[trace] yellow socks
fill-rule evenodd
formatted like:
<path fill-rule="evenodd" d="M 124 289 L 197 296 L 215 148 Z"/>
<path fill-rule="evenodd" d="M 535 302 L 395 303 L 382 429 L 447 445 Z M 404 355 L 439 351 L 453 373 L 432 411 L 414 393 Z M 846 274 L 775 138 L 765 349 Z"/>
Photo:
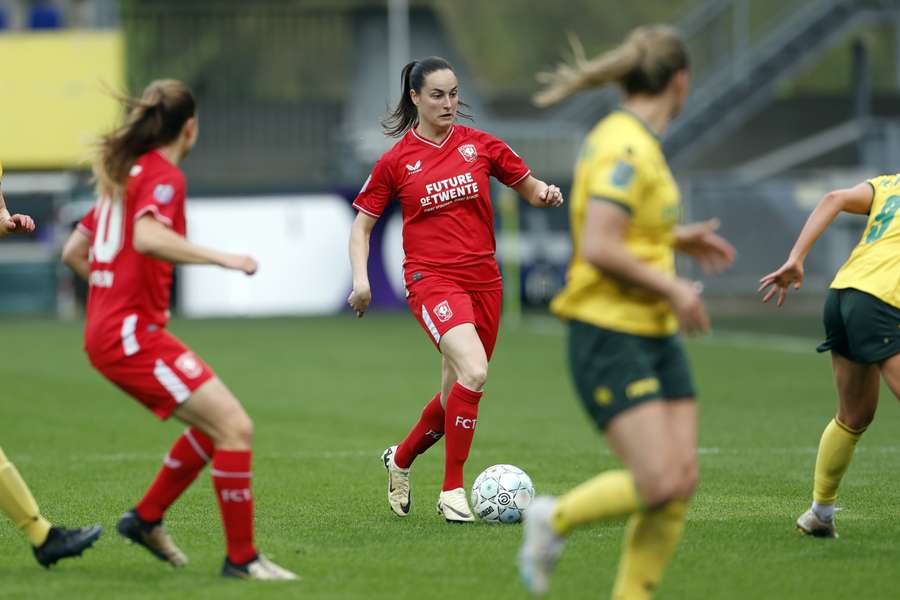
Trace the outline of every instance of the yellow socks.
<path fill-rule="evenodd" d="M 857 443 L 864 431 L 851 429 L 834 418 L 825 429 L 820 440 L 816 462 L 814 484 L 814 501 L 821 505 L 831 505 L 835 503 L 837 490 L 842 478 L 848 467 L 853 455 Z"/>
<path fill-rule="evenodd" d="M 660 508 L 632 515 L 628 522 L 624 539 L 623 550 L 613 591 L 613 600 L 649 600 L 660 581 L 664 570 L 673 555 L 683 532 L 687 506 L 684 501 L 673 501 Z"/>
<path fill-rule="evenodd" d="M 37 505 L 30 491 L 14 466 L 0 448 L 0 509 L 25 533 L 32 545 L 39 546 L 45 541 L 51 526 L 49 522 L 41 516 Z"/>
<path fill-rule="evenodd" d="M 599 521 L 627 517 L 640 509 L 640 503 L 632 474 L 625 469 L 605 472 L 575 488 L 560 498 L 551 519 L 552 526 L 559 535 L 566 535 L 577 525 Z"/>

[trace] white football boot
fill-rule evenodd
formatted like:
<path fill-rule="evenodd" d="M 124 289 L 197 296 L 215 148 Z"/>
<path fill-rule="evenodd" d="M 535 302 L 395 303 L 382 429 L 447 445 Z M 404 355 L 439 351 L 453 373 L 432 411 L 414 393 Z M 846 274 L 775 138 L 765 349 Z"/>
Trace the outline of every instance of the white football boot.
<path fill-rule="evenodd" d="M 390 508 L 397 516 L 404 517 L 408 515 L 411 507 L 411 497 L 409 479 L 409 469 L 403 469 L 397 466 L 394 460 L 397 448 L 396 445 L 388 448 L 383 452 L 382 457 L 384 466 L 388 473 L 388 500 Z"/>
<path fill-rule="evenodd" d="M 263 555 L 259 554 L 255 560 L 243 565 L 236 565 L 226 558 L 221 571 L 223 577 L 252 580 L 269 581 L 291 581 L 300 579 L 298 575 L 274 563 Z"/>
<path fill-rule="evenodd" d="M 802 533 L 816 537 L 837 538 L 838 536 L 833 518 L 827 521 L 823 520 L 810 508 L 799 517 L 796 522 L 796 528 Z"/>
<path fill-rule="evenodd" d="M 523 540 L 518 555 L 518 564 L 520 579 L 532 594 L 540 596 L 546 594 L 549 589 L 551 576 L 564 547 L 565 539 L 554 531 L 551 525 L 551 518 L 558 499 L 548 496 L 542 496 L 534 499 L 524 514 Z"/>
<path fill-rule="evenodd" d="M 446 491 L 442 491 L 439 496 L 436 507 L 439 514 L 443 515 L 447 522 L 454 523 L 473 523 L 475 519 L 467 501 L 465 489 L 461 487 Z"/>

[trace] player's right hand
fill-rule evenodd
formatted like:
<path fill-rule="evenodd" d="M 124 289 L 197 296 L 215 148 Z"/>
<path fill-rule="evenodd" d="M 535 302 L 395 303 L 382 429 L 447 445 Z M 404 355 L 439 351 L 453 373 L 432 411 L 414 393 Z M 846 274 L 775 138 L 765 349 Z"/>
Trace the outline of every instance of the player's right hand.
<path fill-rule="evenodd" d="M 682 279 L 677 279 L 670 295 L 670 300 L 678 319 L 681 331 L 687 335 L 695 335 L 708 333 L 710 326 L 709 318 L 701 298 L 702 284 Z"/>
<path fill-rule="evenodd" d="M 353 289 L 350 294 L 347 301 L 350 306 L 356 311 L 357 318 L 361 318 L 367 310 L 372 299 L 371 288 L 367 285 L 354 285 Z"/>
<path fill-rule="evenodd" d="M 256 260 L 249 256 L 245 255 L 227 255 L 222 266 L 228 269 L 236 270 L 244 272 L 247 275 L 253 275 L 258 269 L 258 264 Z"/>

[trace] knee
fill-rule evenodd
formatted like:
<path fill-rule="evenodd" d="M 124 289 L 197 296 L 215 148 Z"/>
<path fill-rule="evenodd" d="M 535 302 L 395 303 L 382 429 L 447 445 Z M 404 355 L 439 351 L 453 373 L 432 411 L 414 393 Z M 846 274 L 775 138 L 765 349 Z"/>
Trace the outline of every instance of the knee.
<path fill-rule="evenodd" d="M 254 425 L 251 419 L 243 409 L 237 410 L 227 419 L 223 433 L 224 433 L 223 446 L 227 446 L 233 449 L 249 449 L 252 445 L 254 430 Z"/>
<path fill-rule="evenodd" d="M 469 389 L 475 391 L 480 391 L 486 382 L 488 370 L 488 365 L 486 361 L 479 360 L 465 366 L 458 375 L 457 380 L 460 384 Z"/>
<path fill-rule="evenodd" d="M 862 409 L 858 409 L 853 411 L 839 411 L 836 420 L 847 429 L 854 431 L 863 431 L 869 426 L 874 419 L 874 411 Z"/>
<path fill-rule="evenodd" d="M 659 470 L 647 474 L 647 476 L 636 482 L 637 490 L 641 500 L 646 508 L 655 508 L 663 505 L 677 498 L 679 494 L 681 486 L 681 477 L 676 473 L 670 470 Z"/>
<path fill-rule="evenodd" d="M 655 469 L 640 480 L 636 482 L 638 493 L 644 505 L 649 508 L 655 508 L 676 500 L 690 500 L 695 490 L 700 476 L 695 459 L 687 463 L 673 464 Z"/>

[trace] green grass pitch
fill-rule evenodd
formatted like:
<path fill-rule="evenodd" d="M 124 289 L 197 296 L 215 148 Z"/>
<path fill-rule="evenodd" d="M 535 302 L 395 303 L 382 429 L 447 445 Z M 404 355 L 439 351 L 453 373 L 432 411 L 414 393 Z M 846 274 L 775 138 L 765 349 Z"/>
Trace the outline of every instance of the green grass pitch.
<path fill-rule="evenodd" d="M 70 526 L 98 521 L 107 529 L 98 544 L 82 558 L 63 562 L 48 572 L 37 566 L 22 535 L 7 521 L 0 518 L 0 598 L 320 598 L 324 599 L 523 598 L 513 561 L 520 538 L 519 526 L 450 526 L 438 518 L 433 507 L 441 480 L 442 445 L 419 459 L 412 473 L 413 513 L 405 520 L 394 518 L 387 508 L 381 450 L 402 437 L 439 384 L 439 356 L 409 316 L 371 314 L 359 322 L 350 316 L 315 319 L 175 321 L 171 329 L 203 356 L 242 400 L 257 424 L 254 461 L 258 546 L 272 558 L 304 576 L 299 584 L 264 584 L 224 581 L 217 574 L 223 555 L 223 537 L 208 475 L 203 475 L 167 515 L 168 528 L 192 561 L 185 569 L 173 571 L 141 549 L 125 544 L 113 530 L 117 517 L 140 497 L 182 426 L 159 421 L 92 371 L 80 349 L 80 324 L 35 320 L 0 320 L 0 444 L 30 484 L 47 518 Z M 900 412 L 886 389 L 880 414 L 862 441 L 839 498 L 839 540 L 805 539 L 792 531 L 792 520 L 808 505 L 817 439 L 835 407 L 828 359 L 811 351 L 814 340 L 750 334 L 721 334 L 688 343 L 701 399 L 701 482 L 682 543 L 658 593 L 659 599 L 889 599 L 900 595 L 900 483 Z M 519 465 L 531 475 L 539 493 L 559 493 L 616 463 L 574 399 L 564 361 L 562 328 L 553 321 L 542 320 L 503 330 L 492 365 L 466 479 L 470 483 L 482 468 L 501 461 Z M 617 523 L 584 528 L 572 535 L 554 580 L 551 598 L 606 598 L 613 580 L 623 526 Z"/>

